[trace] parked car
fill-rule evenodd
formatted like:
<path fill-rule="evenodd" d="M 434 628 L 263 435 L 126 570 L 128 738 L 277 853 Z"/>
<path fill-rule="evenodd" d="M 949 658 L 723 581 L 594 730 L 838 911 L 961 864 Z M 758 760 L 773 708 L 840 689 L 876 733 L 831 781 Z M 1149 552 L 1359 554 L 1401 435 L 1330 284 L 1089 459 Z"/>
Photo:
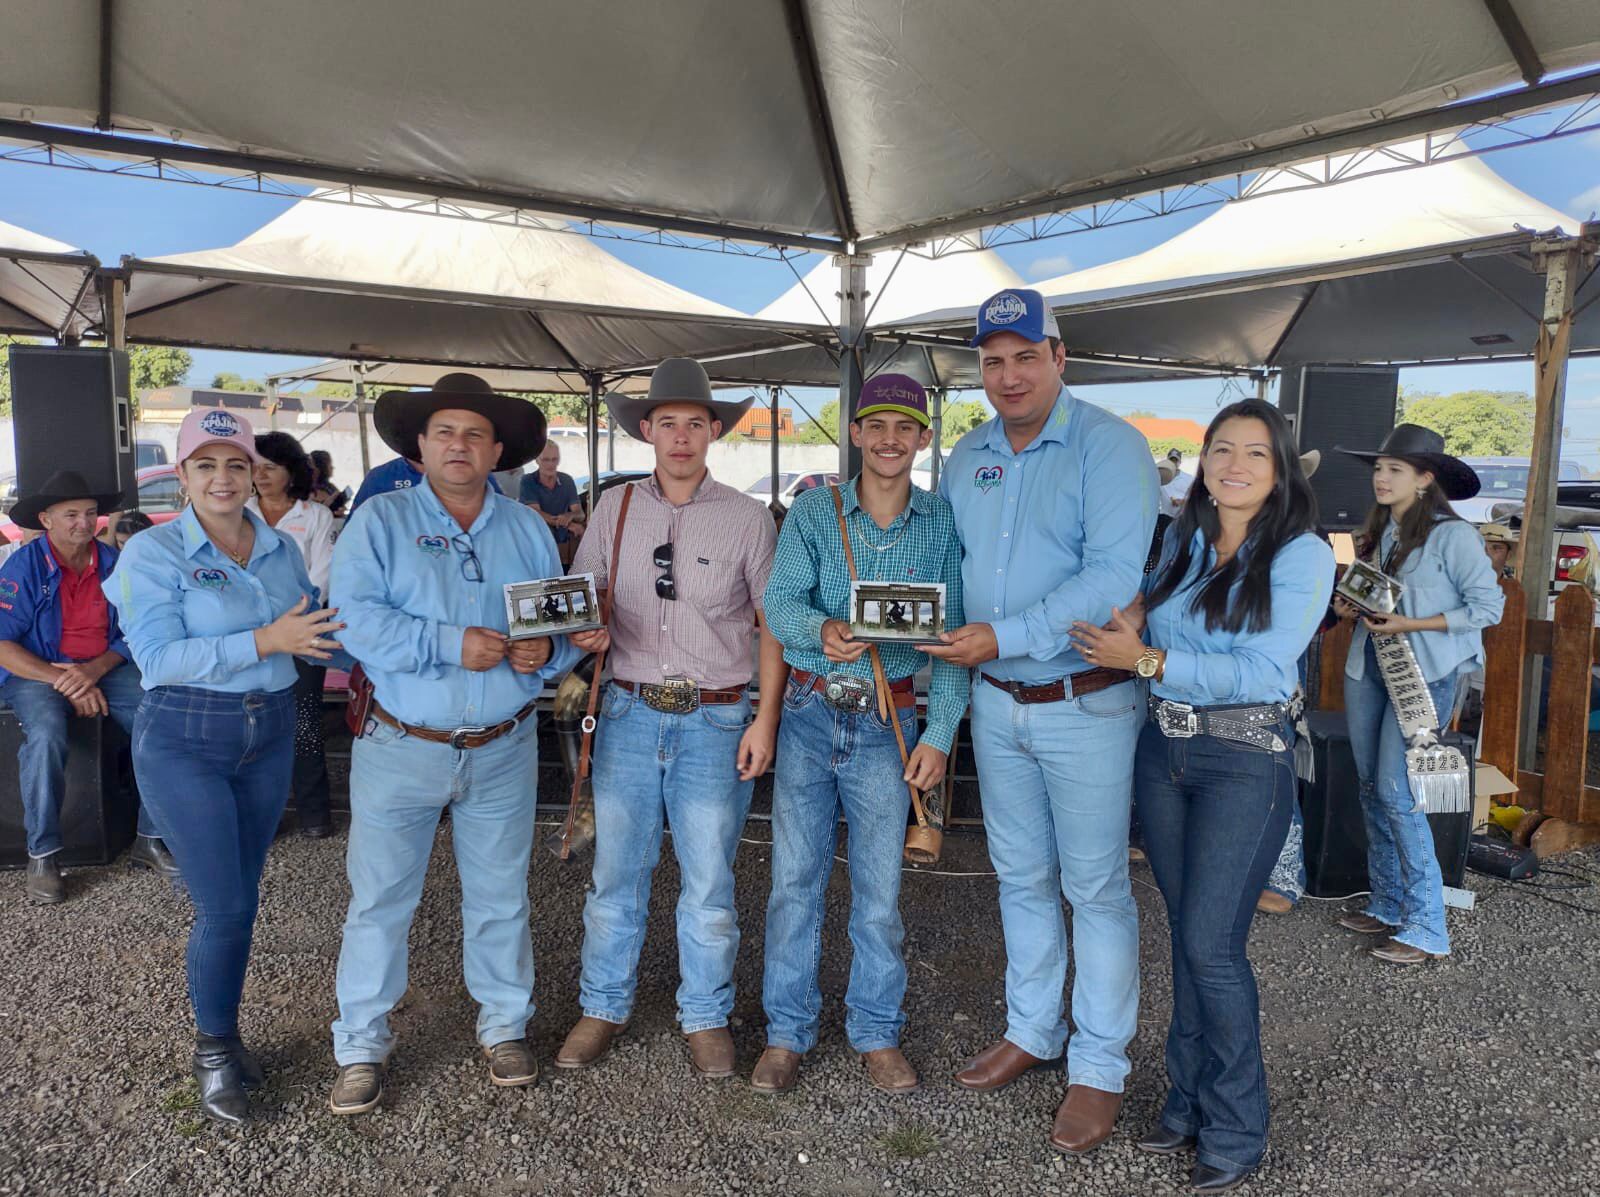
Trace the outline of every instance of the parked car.
<path fill-rule="evenodd" d="M 788 507 L 798 495 L 818 486 L 838 484 L 839 478 L 838 473 L 815 472 L 780 472 L 777 476 L 777 497 Z M 773 478 L 769 475 L 756 480 L 743 492 L 764 502 L 770 502 L 773 495 Z"/>
<path fill-rule="evenodd" d="M 136 475 L 137 502 L 133 505 L 151 517 L 153 524 L 165 523 L 177 517 L 181 512 L 183 503 L 178 481 L 177 466 L 170 464 L 161 464 L 139 470 Z M 10 542 L 19 542 L 24 531 L 8 518 L 0 519 L 0 535 Z M 98 531 L 104 531 L 109 513 L 102 513 L 97 524 Z"/>
<path fill-rule="evenodd" d="M 1489 522 L 1493 518 L 1491 509 L 1495 504 L 1526 499 L 1530 461 L 1524 457 L 1469 457 L 1461 459 L 1478 474 L 1481 484 L 1480 494 L 1472 499 L 1452 502 L 1452 507 L 1461 518 L 1479 524 Z M 1574 461 L 1561 460 L 1558 467 L 1558 482 L 1582 482 L 1582 471 Z"/>
<path fill-rule="evenodd" d="M 598 476 L 598 494 L 603 496 L 605 492 L 613 487 L 631 482 L 638 482 L 650 477 L 650 471 L 602 471 Z M 581 499 L 588 511 L 588 475 L 573 478 Z"/>
<path fill-rule="evenodd" d="M 135 470 L 137 471 L 164 464 L 168 461 L 166 449 L 159 441 L 139 440 L 135 442 Z M 0 475 L 0 515 L 8 515 L 17 500 L 17 476 L 14 472 Z"/>

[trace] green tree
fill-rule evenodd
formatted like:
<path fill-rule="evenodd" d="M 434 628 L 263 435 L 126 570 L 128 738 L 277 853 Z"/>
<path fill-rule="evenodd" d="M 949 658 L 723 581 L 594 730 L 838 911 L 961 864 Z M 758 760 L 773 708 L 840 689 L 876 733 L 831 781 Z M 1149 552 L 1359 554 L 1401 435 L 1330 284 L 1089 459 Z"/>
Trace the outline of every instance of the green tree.
<path fill-rule="evenodd" d="M 261 393 L 265 391 L 265 385 L 261 380 L 244 378 L 236 373 L 230 372 L 222 372 L 213 376 L 210 389 L 234 392 L 248 392 Z"/>
<path fill-rule="evenodd" d="M 1129 420 L 1145 418 L 1158 418 L 1155 412 L 1142 409 L 1135 409 L 1122 418 Z"/>
<path fill-rule="evenodd" d="M 18 336 L 0 335 L 0 416 L 10 415 L 11 397 L 10 374 L 8 360 L 8 347 L 13 344 L 28 345 L 40 343 L 38 339 Z"/>
<path fill-rule="evenodd" d="M 982 402 L 969 400 L 945 404 L 942 415 L 941 445 L 946 448 L 952 447 L 967 432 L 985 422 L 991 415 Z"/>
<path fill-rule="evenodd" d="M 1534 423 L 1534 402 L 1529 394 L 1518 392 L 1464 391 L 1442 396 L 1434 394 L 1402 395 L 1404 421 L 1433 429 L 1444 437 L 1447 452 L 1459 456 L 1526 456 L 1531 452 Z"/>
<path fill-rule="evenodd" d="M 830 444 L 835 442 L 838 434 L 840 405 L 838 399 L 832 399 L 823 404 L 814 419 L 797 428 L 794 440 L 800 444 Z"/>
<path fill-rule="evenodd" d="M 314 397 L 347 400 L 353 398 L 354 388 L 352 384 L 324 381 L 316 384 L 308 393 Z"/>
<path fill-rule="evenodd" d="M 1158 458 L 1165 457 L 1171 450 L 1176 449 L 1186 458 L 1192 458 L 1199 455 L 1202 446 L 1197 443 L 1184 438 L 1157 438 L 1148 440 L 1153 455 Z"/>

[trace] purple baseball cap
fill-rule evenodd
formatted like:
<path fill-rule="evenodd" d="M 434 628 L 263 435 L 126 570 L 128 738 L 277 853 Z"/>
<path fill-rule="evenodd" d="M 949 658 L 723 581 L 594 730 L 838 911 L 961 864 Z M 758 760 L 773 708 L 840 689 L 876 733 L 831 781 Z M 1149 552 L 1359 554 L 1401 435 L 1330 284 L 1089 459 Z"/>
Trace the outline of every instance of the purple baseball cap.
<path fill-rule="evenodd" d="M 853 419 L 858 421 L 871 414 L 882 412 L 892 412 L 910 417 L 925 427 L 931 426 L 926 391 L 914 378 L 901 374 L 888 373 L 875 375 L 863 384 Z"/>
<path fill-rule="evenodd" d="M 1038 290 L 1017 288 L 1001 291 L 986 299 L 978 308 L 976 334 L 970 343 L 973 348 L 980 347 L 988 337 L 999 332 L 1011 332 L 1034 342 L 1041 342 L 1050 337 L 1061 339 L 1056 318 Z"/>

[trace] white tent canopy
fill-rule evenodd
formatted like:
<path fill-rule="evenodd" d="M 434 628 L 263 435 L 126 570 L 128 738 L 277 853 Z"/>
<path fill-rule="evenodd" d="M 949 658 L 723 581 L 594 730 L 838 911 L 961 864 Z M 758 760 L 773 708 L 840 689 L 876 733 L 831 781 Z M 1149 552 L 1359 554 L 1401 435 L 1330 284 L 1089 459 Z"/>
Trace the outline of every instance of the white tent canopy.
<path fill-rule="evenodd" d="M 99 264 L 94 257 L 67 244 L 0 221 L 0 333 L 61 337 L 80 336 L 85 326 L 98 318 L 98 299 L 91 282 Z"/>
<path fill-rule="evenodd" d="M 981 7 L 949 0 L 688 0 L 673 4 L 578 4 L 525 0 L 452 8 L 421 0 L 143 1 L 137 4 L 9 0 L 0 16 L 0 119 L 114 128 L 168 148 L 182 142 L 219 148 L 240 164 L 277 163 L 286 175 L 462 197 L 493 192 L 559 214 L 828 240 L 921 241 L 935 230 L 982 225 L 1182 170 L 1226 174 L 1286 153 L 1312 156 L 1342 132 L 1371 137 L 1411 113 L 1442 129 L 1457 102 L 1591 64 L 1600 56 L 1600 7 L 1591 0 L 1342 0 L 1238 0 L 1228 5 L 1119 0 Z"/>
<path fill-rule="evenodd" d="M 279 386 L 302 382 L 333 382 L 351 384 L 363 380 L 371 392 L 380 389 L 431 387 L 442 375 L 463 368 L 457 365 L 424 364 L 397 362 L 369 363 L 332 359 L 274 374 L 269 381 Z M 576 375 L 552 371 L 505 368 L 470 367 L 470 372 L 481 378 L 497 391 L 588 395 L 588 387 Z M 607 389 L 629 393 L 648 390 L 648 376 L 622 378 Z"/>
<path fill-rule="evenodd" d="M 307 199 L 232 247 L 147 260 L 124 259 L 128 280 L 126 332 L 130 340 L 267 352 L 474 366 L 533 368 L 560 376 L 537 389 L 583 389 L 584 376 L 649 367 L 668 355 L 704 356 L 785 346 L 793 339 L 774 326 L 672 286 L 620 261 L 591 239 L 545 227 L 431 218 L 426 215 L 322 204 Z"/>
<path fill-rule="evenodd" d="M 1535 232 L 1578 231 L 1581 222 L 1518 191 L 1479 160 L 1457 160 L 1421 169 L 1373 176 L 1319 189 L 1275 192 L 1267 176 L 1253 198 L 1228 203 L 1200 223 L 1144 253 L 1034 284 L 1056 310 L 1069 351 L 1155 359 L 1199 367 L 1265 367 L 1317 363 L 1409 363 L 1531 355 L 1545 282 L 1530 266 Z M 971 315 L 954 308 L 903 321 L 907 327 L 957 334 Z M 1574 328 L 1573 350 L 1600 348 L 1600 305 L 1580 312 Z M 1592 277 L 1577 303 L 1597 293 Z"/>

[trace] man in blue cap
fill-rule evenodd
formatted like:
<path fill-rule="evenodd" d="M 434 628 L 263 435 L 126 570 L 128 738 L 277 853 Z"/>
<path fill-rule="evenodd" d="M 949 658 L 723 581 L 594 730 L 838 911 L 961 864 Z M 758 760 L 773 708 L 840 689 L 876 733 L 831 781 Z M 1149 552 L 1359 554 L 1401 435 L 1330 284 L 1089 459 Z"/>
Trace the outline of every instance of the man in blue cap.
<path fill-rule="evenodd" d="M 1132 758 L 1143 715 L 1131 673 L 1099 667 L 1076 650 L 1068 635 L 1074 620 L 1103 624 L 1137 594 L 1157 512 L 1159 485 L 1147 442 L 1129 423 L 1072 397 L 1060 381 L 1066 358 L 1055 319 L 1038 291 L 1008 288 L 980 305 L 975 336 L 983 383 L 997 416 L 964 436 L 949 456 L 939 489 L 952 505 L 962 544 L 966 625 L 947 633 L 930 655 L 977 672 L 972 687 L 972 727 L 989 852 L 998 876 L 1007 957 L 1005 1037 L 974 1058 L 955 1079 L 970 1090 L 993 1090 L 1066 1051 L 1068 1092 L 1056 1115 L 1049 1143 L 1069 1155 L 1089 1152 L 1111 1135 L 1129 1069 L 1126 1048 L 1137 1028 L 1138 926 L 1127 870 Z M 1069 955 L 1061 896 L 1073 907 L 1072 946 L 1076 967 L 1069 1026 L 1062 1003 Z"/>
<path fill-rule="evenodd" d="M 801 1058 L 818 1042 L 820 934 L 841 809 L 848 827 L 851 898 L 849 933 L 854 949 L 846 998 L 846 1034 L 873 1086 L 890 1093 L 908 1093 L 920 1080 L 899 1047 L 906 982 L 899 895 L 910 783 L 923 792 L 939 783 L 968 696 L 965 670 L 935 662 L 929 694 L 927 729 L 917 741 L 913 678 L 927 662 L 914 646 L 885 644 L 878 647 L 897 730 L 882 717 L 866 643 L 853 638 L 850 628 L 851 580 L 843 528 L 861 580 L 944 584 L 946 620 L 962 623 L 960 549 L 948 503 L 911 484 L 912 461 L 932 440 L 925 389 L 910 376 L 876 375 L 862 389 L 849 435 L 862 454 L 862 472 L 842 488 L 820 487 L 799 495 L 784 523 L 765 597 L 766 618 L 790 668 L 779 738 L 773 811 L 772 892 L 768 909 L 763 995 L 768 1044 L 750 1080 L 756 1090 L 779 1093 L 794 1086 Z"/>

